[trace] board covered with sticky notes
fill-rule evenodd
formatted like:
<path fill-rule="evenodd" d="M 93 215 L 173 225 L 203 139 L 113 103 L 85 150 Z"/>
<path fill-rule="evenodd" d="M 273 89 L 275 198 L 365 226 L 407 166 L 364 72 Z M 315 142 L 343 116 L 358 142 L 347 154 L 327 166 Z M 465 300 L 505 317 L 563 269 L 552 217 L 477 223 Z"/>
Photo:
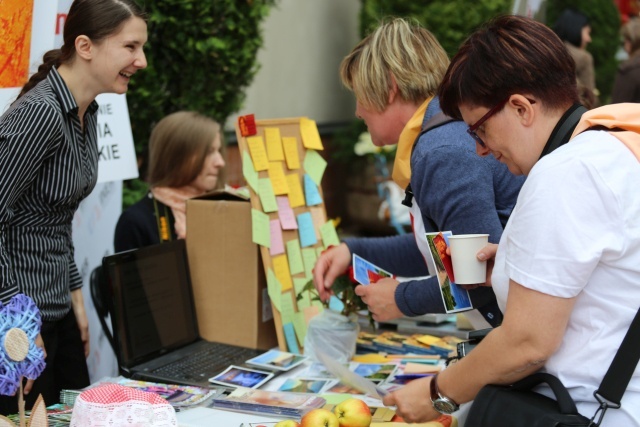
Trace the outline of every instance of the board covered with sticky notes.
<path fill-rule="evenodd" d="M 323 156 L 323 146 L 315 121 L 305 117 L 267 120 L 256 120 L 250 115 L 241 117 L 236 125 L 236 132 L 242 160 L 243 175 L 250 191 L 252 214 L 252 239 L 260 247 L 280 350 L 296 353 L 302 352 L 308 321 L 323 309 L 321 303 L 312 301 L 306 295 L 298 301 L 296 297 L 304 286 L 312 277 L 311 272 L 319 254 L 328 247 L 339 243 L 333 222 L 327 219 L 321 183 L 327 164 Z"/>

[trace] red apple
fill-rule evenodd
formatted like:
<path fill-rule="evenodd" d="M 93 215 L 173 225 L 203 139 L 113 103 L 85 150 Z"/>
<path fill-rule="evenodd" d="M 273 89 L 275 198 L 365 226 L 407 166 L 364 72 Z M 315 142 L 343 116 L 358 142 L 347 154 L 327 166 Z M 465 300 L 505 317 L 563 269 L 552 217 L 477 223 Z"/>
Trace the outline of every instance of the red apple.
<path fill-rule="evenodd" d="M 340 427 L 338 419 L 336 415 L 330 411 L 322 408 L 314 409 L 309 412 L 303 416 L 301 420 L 300 427 Z"/>
<path fill-rule="evenodd" d="M 356 398 L 350 398 L 338 404 L 334 409 L 334 412 L 338 419 L 340 427 L 369 427 L 371 423 L 372 417 L 370 409 L 364 401 Z"/>
<path fill-rule="evenodd" d="M 274 426 L 277 427 L 300 427 L 300 424 L 293 420 L 284 420 L 279 422 Z"/>

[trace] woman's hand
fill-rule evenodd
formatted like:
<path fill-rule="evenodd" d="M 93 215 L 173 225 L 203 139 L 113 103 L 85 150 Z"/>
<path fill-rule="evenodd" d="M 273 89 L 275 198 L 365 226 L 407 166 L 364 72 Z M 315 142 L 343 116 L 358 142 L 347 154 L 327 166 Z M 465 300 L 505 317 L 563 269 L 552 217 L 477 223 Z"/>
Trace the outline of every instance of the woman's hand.
<path fill-rule="evenodd" d="M 80 288 L 71 292 L 72 307 L 80 333 L 84 348 L 85 357 L 88 357 L 90 352 L 89 327 L 88 320 L 85 309 L 82 291 Z"/>
<path fill-rule="evenodd" d="M 395 391 L 384 397 L 383 402 L 385 406 L 396 406 L 398 415 L 402 417 L 404 421 L 409 423 L 426 422 L 438 418 L 441 414 L 434 409 L 430 397 L 430 384 L 432 377 L 417 379 L 410 382 L 402 388 Z"/>
<path fill-rule="evenodd" d="M 314 284 L 321 300 L 325 301 L 329 299 L 331 295 L 331 287 L 336 278 L 340 275 L 345 273 L 348 267 L 351 263 L 351 254 L 346 244 L 342 243 L 337 246 L 325 251 L 318 259 L 313 270 L 313 276 Z"/>
<path fill-rule="evenodd" d="M 377 321 L 386 321 L 398 318 L 404 316 L 395 302 L 395 291 L 400 282 L 394 279 L 388 278 L 383 278 L 374 283 L 365 286 L 361 285 L 356 286 L 355 293 L 362 298 L 363 302 L 367 305 L 369 310 L 372 314 L 373 319 Z"/>

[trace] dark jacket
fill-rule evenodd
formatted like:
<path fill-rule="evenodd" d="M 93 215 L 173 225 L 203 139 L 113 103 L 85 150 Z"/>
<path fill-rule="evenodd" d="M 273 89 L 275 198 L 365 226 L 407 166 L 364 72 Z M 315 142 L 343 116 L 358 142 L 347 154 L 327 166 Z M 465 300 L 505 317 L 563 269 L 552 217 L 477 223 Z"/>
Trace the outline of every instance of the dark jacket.
<path fill-rule="evenodd" d="M 620 65 L 616 76 L 612 93 L 612 103 L 631 102 L 636 103 L 640 102 L 640 51 L 635 51 L 628 60 L 624 62 Z"/>

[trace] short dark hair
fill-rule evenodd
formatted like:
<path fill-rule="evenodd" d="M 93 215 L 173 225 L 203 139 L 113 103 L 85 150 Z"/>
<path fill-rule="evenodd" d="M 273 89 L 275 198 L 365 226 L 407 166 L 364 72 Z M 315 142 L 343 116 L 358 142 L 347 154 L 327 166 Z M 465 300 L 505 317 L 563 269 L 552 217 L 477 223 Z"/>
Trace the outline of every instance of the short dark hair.
<path fill-rule="evenodd" d="M 48 51 L 44 54 L 43 62 L 23 87 L 18 97 L 19 98 L 33 88 L 39 82 L 45 79 L 52 67 L 70 62 L 75 56 L 75 41 L 78 36 L 84 35 L 96 43 L 113 34 L 117 33 L 127 20 L 134 17 L 140 18 L 146 21 L 147 17 L 141 8 L 132 0 L 74 0 L 70 7 L 63 29 L 63 44 L 61 48 Z"/>
<path fill-rule="evenodd" d="M 560 37 L 560 39 L 569 43 L 576 47 L 581 47 L 582 43 L 582 30 L 584 27 L 589 25 L 589 20 L 587 16 L 578 10 L 572 9 L 564 9 L 556 21 L 553 27 L 554 32 Z"/>
<path fill-rule="evenodd" d="M 514 15 L 505 15 L 491 20 L 465 40 L 452 60 L 439 89 L 440 103 L 444 113 L 460 119 L 459 104 L 467 104 L 474 106 L 493 106 L 515 93 L 529 95 L 538 99 L 548 108 L 554 109 L 565 108 L 579 101 L 575 75 L 575 63 L 561 40 L 545 25 L 532 19 Z"/>

